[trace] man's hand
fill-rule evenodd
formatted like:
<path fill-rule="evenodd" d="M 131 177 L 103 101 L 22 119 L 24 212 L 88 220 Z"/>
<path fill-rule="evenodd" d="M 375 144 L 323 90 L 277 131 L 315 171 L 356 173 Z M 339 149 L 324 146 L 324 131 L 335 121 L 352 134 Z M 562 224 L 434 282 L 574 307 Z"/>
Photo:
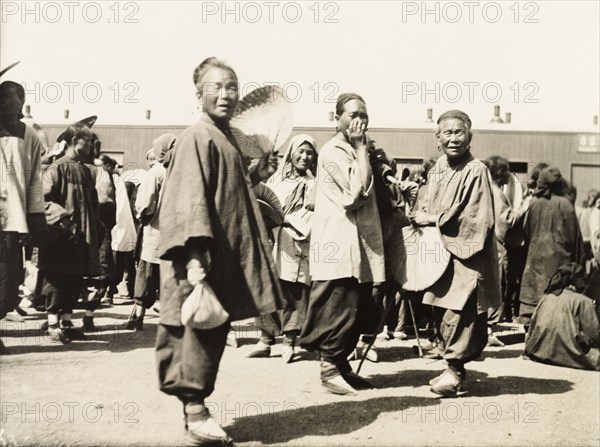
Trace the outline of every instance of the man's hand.
<path fill-rule="evenodd" d="M 408 181 L 401 181 L 397 184 L 399 184 L 401 190 L 405 198 L 411 203 L 415 201 L 418 192 L 419 186 L 416 182 Z"/>

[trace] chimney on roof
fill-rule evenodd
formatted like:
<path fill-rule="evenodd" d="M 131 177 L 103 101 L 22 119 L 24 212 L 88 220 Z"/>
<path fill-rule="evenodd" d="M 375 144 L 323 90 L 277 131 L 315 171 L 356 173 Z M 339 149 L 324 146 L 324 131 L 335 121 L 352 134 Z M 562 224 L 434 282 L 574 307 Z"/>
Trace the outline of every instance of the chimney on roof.
<path fill-rule="evenodd" d="M 505 123 L 504 122 L 500 116 L 500 107 L 501 106 L 497 105 L 495 106 L 494 107 L 494 115 L 490 123 L 499 124 Z"/>
<path fill-rule="evenodd" d="M 432 108 L 428 108 L 427 111 L 427 118 L 425 122 L 426 123 L 433 123 L 433 118 L 432 120 L 433 114 L 433 110 Z"/>
<path fill-rule="evenodd" d="M 512 116 L 510 112 L 506 112 L 505 115 L 505 122 L 506 124 L 510 124 L 511 122 L 511 118 Z"/>
<path fill-rule="evenodd" d="M 69 117 L 69 109 L 65 109 L 63 114 L 64 118 L 64 119 L 68 119 Z"/>
<path fill-rule="evenodd" d="M 145 111 L 145 116 L 146 120 L 150 120 L 151 116 L 151 109 L 150 111 L 149 109 Z"/>
<path fill-rule="evenodd" d="M 329 113 L 328 111 L 328 120 L 331 122 L 335 121 L 334 120 L 334 112 L 330 111 Z"/>
<path fill-rule="evenodd" d="M 32 118 L 31 111 L 31 107 L 28 103 L 24 108 L 24 112 L 25 118 L 30 119 Z"/>

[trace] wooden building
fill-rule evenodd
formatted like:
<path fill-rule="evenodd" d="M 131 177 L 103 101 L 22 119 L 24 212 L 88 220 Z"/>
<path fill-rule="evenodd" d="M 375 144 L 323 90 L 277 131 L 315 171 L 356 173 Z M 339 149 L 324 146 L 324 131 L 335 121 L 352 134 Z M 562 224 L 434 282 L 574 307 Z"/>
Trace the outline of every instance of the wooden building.
<path fill-rule="evenodd" d="M 513 128 L 509 125 L 501 125 L 481 130 L 474 129 L 474 137 L 471 145 L 474 156 L 481 159 L 494 155 L 502 155 L 511 162 L 511 169 L 518 174 L 521 179 L 525 179 L 537 162 L 543 161 L 557 166 L 566 178 L 572 181 L 577 188 L 580 199 L 584 199 L 588 190 L 593 188 L 600 189 L 600 139 L 597 130 L 578 132 L 569 131 L 521 130 Z M 93 130 L 99 135 L 102 142 L 102 152 L 114 157 L 127 169 L 141 168 L 146 169 L 145 154 L 150 147 L 153 139 L 164 133 L 180 134 L 186 126 L 126 125 L 96 125 Z M 413 169 L 425 159 L 439 155 L 435 133 L 434 124 L 417 128 L 406 129 L 392 128 L 371 128 L 369 134 L 376 142 L 377 147 L 385 148 L 387 154 L 395 158 L 402 168 L 406 167 Z M 293 134 L 306 133 L 314 137 L 319 147 L 329 140 L 334 133 L 332 122 L 332 128 L 316 127 L 295 127 Z M 64 125 L 45 125 L 44 128 L 51 142 L 64 129 Z"/>

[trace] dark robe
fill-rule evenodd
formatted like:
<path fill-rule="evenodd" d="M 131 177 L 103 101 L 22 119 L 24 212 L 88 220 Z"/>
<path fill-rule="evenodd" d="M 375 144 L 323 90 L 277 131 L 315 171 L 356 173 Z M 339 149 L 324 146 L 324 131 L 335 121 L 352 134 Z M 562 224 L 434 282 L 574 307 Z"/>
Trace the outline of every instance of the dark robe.
<path fill-rule="evenodd" d="M 75 228 L 78 238 L 66 237 L 55 225 L 51 225 L 51 232 L 59 235 L 40 248 L 39 257 L 39 270 L 50 270 L 63 273 L 88 276 L 95 276 L 100 274 L 97 219 L 98 219 L 98 201 L 94 183 L 89 169 L 81 163 L 66 155 L 51 164 L 42 175 L 43 188 L 45 201 L 53 203 L 63 208 L 70 216 L 70 220 L 75 224 Z"/>
<path fill-rule="evenodd" d="M 580 369 L 587 369 L 600 371 L 600 327 L 598 310 L 593 299 L 565 288 L 559 296 L 550 293 L 542 297 L 533 315 L 525 348 L 525 354 L 532 359 L 546 363 Z"/>
<path fill-rule="evenodd" d="M 544 197 L 533 198 L 525 217 L 524 228 L 527 251 L 527 258 L 523 276 L 520 296 L 521 306 L 521 321 L 526 324 L 528 318 L 533 312 L 538 302 L 543 295 L 550 279 L 560 266 L 569 262 L 575 262 L 583 266 L 584 258 L 584 246 L 574 207 L 566 197 L 552 195 L 549 199 Z"/>
<path fill-rule="evenodd" d="M 282 295 L 272 256 L 272 250 L 256 197 L 250 186 L 243 157 L 230 130 L 218 128 L 205 114 L 198 123 L 186 129 L 177 141 L 163 187 L 158 214 L 161 236 L 159 254 L 161 260 L 161 306 L 160 321 L 162 325 L 181 326 L 180 313 L 182 304 L 193 288 L 187 280 L 186 264 L 188 260 L 187 245 L 193 240 L 208 251 L 207 280 L 233 321 L 273 312 L 282 307 Z"/>

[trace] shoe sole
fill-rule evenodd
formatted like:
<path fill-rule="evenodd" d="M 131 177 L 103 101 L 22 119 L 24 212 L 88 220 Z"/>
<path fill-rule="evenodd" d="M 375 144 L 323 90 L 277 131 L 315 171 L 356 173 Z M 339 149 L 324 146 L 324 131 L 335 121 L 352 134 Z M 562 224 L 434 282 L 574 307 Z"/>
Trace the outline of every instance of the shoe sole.
<path fill-rule="evenodd" d="M 197 446 L 208 447 L 226 447 L 233 446 L 233 440 L 230 438 L 220 438 L 207 435 L 198 435 L 186 430 L 186 446 L 192 446 L 199 447 Z"/>
<path fill-rule="evenodd" d="M 433 386 L 429 389 L 434 393 L 440 395 L 443 397 L 457 397 L 458 389 L 437 389 Z"/>
<path fill-rule="evenodd" d="M 270 358 L 270 351 L 252 351 L 245 357 L 248 358 Z"/>

